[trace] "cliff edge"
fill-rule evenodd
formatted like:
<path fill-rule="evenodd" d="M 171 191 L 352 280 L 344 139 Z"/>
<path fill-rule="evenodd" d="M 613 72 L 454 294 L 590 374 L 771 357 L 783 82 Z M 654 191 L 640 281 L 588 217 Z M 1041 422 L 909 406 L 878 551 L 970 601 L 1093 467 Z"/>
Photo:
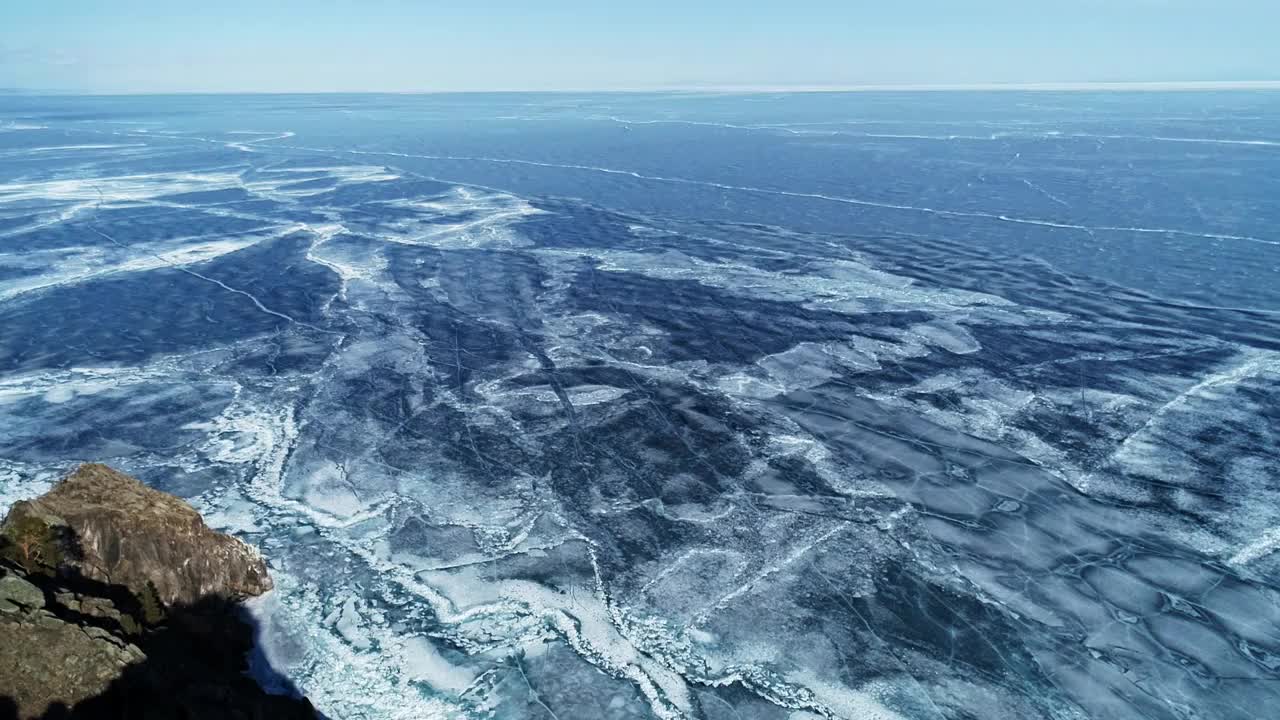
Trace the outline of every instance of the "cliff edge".
<path fill-rule="evenodd" d="M 255 549 L 237 539 L 210 529 L 190 505 L 103 465 L 83 465 L 40 498 L 16 503 L 0 526 L 0 716 L 0 720 L 12 718 L 317 718 L 306 698 L 270 695 L 245 674 L 255 633 L 237 602 L 272 589 L 264 561 Z"/>

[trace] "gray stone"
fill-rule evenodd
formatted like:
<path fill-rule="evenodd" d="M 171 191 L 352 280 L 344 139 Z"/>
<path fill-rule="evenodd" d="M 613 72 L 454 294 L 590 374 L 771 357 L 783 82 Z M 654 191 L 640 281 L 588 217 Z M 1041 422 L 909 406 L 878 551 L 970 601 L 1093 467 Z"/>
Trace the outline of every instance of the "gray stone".
<path fill-rule="evenodd" d="M 38 587 L 23 579 L 14 575 L 8 575 L 0 579 L 0 601 L 7 601 L 8 603 L 32 609 L 39 609 L 45 606 L 44 594 Z"/>
<path fill-rule="evenodd" d="M 105 642 L 119 648 L 125 647 L 126 643 L 106 630 L 95 626 L 87 626 L 83 628 L 84 633 L 91 638 Z"/>
<path fill-rule="evenodd" d="M 111 682 L 119 676 L 130 661 L 122 658 L 120 648 L 89 636 L 77 625 L 61 621 L 54 617 L 36 617 L 20 616 L 23 621 L 0 623 L 0 681 L 1 695 L 8 696 L 16 703 L 19 717 L 38 717 L 46 712 L 51 704 L 58 703 L 69 706 L 105 691 Z"/>
<path fill-rule="evenodd" d="M 124 660 L 128 663 L 135 663 L 147 659 L 142 650 L 136 645 L 130 643 L 124 645 L 119 655 Z"/>
<path fill-rule="evenodd" d="M 108 618 L 118 621 L 123 617 L 121 613 L 110 600 L 103 598 L 84 598 L 80 605 L 80 610 L 83 614 L 94 617 Z"/>

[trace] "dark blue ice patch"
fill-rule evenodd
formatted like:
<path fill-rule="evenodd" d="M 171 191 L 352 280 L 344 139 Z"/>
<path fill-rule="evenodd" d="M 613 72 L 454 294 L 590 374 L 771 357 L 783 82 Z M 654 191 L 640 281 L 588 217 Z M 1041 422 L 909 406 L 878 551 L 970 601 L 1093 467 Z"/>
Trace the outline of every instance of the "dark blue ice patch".
<path fill-rule="evenodd" d="M 161 195 L 154 200 L 162 202 L 196 206 L 209 204 L 238 203 L 256 198 L 256 196 L 248 192 L 245 188 L 236 187 L 222 189 L 186 192 L 169 195 Z"/>
<path fill-rule="evenodd" d="M 276 191 L 286 192 L 303 191 L 301 192 L 327 190 L 338 186 L 339 182 L 338 178 L 328 177 L 317 177 L 317 178 L 285 183 L 276 187 Z"/>
<path fill-rule="evenodd" d="M 749 364 L 765 356 L 782 352 L 801 342 L 843 339 L 857 333 L 882 332 L 891 327 L 905 327 L 929 318 L 921 312 L 846 314 L 807 308 L 803 304 L 751 298 L 692 281 L 655 279 L 636 273 L 586 269 L 577 276 L 570 291 L 570 301 L 579 309 L 620 315 L 663 331 L 664 335 L 645 338 L 659 356 L 668 361 L 705 360 L 709 362 Z"/>
<path fill-rule="evenodd" d="M 193 208 L 140 207 L 107 208 L 70 222 L 38 228 L 0 241 L 30 249 L 53 249 L 82 246 L 111 245 L 111 241 L 101 236 L 95 229 L 110 236 L 121 245 L 167 242 L 196 236 L 200 237 L 223 238 L 260 232 L 274 222 L 207 213 Z"/>
<path fill-rule="evenodd" d="M 303 260 L 310 241 L 300 236 L 292 236 L 256 245 L 189 268 L 190 273 L 175 267 L 111 277 L 55 287 L 34 295 L 0 305 L 0 368 L 9 371 L 62 367 L 74 364 L 139 364 L 155 356 L 223 345 L 264 333 L 287 331 L 315 332 L 298 324 L 327 324 L 319 309 L 338 291 L 338 279 L 330 270 Z M 292 317 L 295 321 L 259 309 L 252 298 L 221 287 L 211 279 L 252 295 L 267 309 Z"/>
<path fill-rule="evenodd" d="M 132 383 L 121 377 L 117 386 L 105 389 L 99 385 L 86 394 L 76 394 L 76 385 L 54 388 L 53 392 L 65 392 L 67 396 L 54 401 L 42 395 L 32 395 L 17 404 L 4 406 L 0 415 L 8 431 L 0 441 L 0 456 L 31 463 L 107 462 L 141 453 L 172 454 L 205 437 L 205 431 L 187 426 L 205 421 L 221 412 L 234 396 L 231 383 L 210 382 L 174 383 Z"/>
<path fill-rule="evenodd" d="M 452 185 L 436 181 L 411 178 L 402 178 L 393 180 L 354 182 L 343 184 L 329 191 L 299 198 L 299 202 L 308 207 L 328 206 L 339 207 L 352 207 L 371 202 L 404 199 L 418 199 L 440 195 L 450 190 Z"/>
<path fill-rule="evenodd" d="M 525 335 L 538 329 L 540 322 L 534 298 L 544 278 L 544 271 L 533 258 L 521 254 L 480 251 L 459 251 L 443 252 L 435 249 L 393 246 L 386 249 L 392 277 L 401 290 L 414 298 L 414 310 L 408 319 L 424 337 L 423 344 L 430 356 L 434 371 L 461 390 L 475 372 L 536 352 L 538 338 Z"/>
<path fill-rule="evenodd" d="M 0 264 L 0 281 L 14 279 L 41 274 L 41 269 L 29 267 L 13 267 Z"/>
<path fill-rule="evenodd" d="M 629 228 L 630 224 L 641 224 L 640 219 L 573 201 L 552 199 L 541 199 L 532 204 L 544 213 L 524 218 L 516 227 L 522 236 L 540 247 L 563 248 L 619 249 L 643 244 Z"/>
<path fill-rule="evenodd" d="M 0 233 L 11 231 L 40 222 L 39 217 L 34 214 L 29 215 L 16 215 L 12 217 L 4 217 L 0 218 Z M 6 247 L 6 239 L 0 237 L 0 247 Z M 18 209 L 11 206 L 10 210 Z M 32 208 L 35 209 L 43 209 L 41 208 Z"/>

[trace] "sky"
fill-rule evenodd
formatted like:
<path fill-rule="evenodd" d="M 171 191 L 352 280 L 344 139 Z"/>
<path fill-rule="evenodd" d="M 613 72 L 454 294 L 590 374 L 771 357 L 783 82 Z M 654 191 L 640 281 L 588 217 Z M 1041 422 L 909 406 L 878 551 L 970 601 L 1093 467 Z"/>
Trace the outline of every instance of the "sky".
<path fill-rule="evenodd" d="M 303 92 L 354 91 L 607 90 L 689 88 L 803 88 L 877 85 L 1280 80 L 1280 0 L 512 0 L 457 2 L 422 0 L 45 0 L 0 0 L 0 88 L 92 92 Z"/>

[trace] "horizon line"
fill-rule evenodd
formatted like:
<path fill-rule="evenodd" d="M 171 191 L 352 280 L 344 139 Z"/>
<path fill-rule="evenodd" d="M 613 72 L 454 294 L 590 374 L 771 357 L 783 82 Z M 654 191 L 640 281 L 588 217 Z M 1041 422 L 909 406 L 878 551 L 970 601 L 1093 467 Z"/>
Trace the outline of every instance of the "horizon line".
<path fill-rule="evenodd" d="M 1189 81 L 1087 81 L 1065 82 L 903 83 L 816 85 L 692 85 L 610 88 L 519 89 L 515 88 L 476 89 L 326 90 L 84 90 L 21 88 L 0 88 L 0 95 L 54 95 L 92 97 L 121 96 L 220 95 L 446 95 L 469 94 L 582 94 L 711 93 L 738 94 L 791 93 L 924 92 L 1086 92 L 1091 91 L 1174 92 L 1225 90 L 1280 90 L 1280 79 L 1272 80 Z"/>

